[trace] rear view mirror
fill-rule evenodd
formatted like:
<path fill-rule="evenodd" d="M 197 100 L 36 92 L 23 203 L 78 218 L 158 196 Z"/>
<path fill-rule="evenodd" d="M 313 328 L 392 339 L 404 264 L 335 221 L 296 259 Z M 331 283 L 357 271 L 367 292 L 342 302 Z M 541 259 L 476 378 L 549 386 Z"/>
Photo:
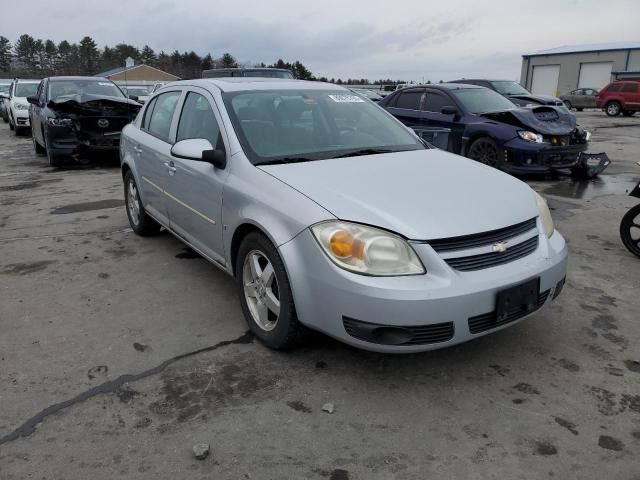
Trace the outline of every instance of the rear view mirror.
<path fill-rule="evenodd" d="M 446 106 L 441 109 L 441 113 L 445 115 L 452 115 L 457 116 L 458 114 L 458 110 L 456 107 L 452 106 Z"/>
<path fill-rule="evenodd" d="M 221 149 L 214 149 L 210 142 L 205 139 L 200 138 L 198 139 L 190 139 L 182 140 L 173 145 L 171 149 L 171 153 L 174 157 L 198 161 L 203 161 L 212 164 L 215 168 L 224 169 L 226 166 L 226 153 Z"/>
<path fill-rule="evenodd" d="M 40 100 L 38 96 L 28 96 L 26 99 L 29 104 L 37 106 L 40 106 Z"/>

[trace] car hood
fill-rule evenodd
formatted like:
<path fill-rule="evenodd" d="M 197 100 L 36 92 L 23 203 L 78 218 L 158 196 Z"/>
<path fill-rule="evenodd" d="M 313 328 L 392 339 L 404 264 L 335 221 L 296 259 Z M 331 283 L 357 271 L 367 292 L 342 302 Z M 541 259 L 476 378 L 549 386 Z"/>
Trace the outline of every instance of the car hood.
<path fill-rule="evenodd" d="M 471 160 L 437 149 L 414 151 L 266 166 L 260 168 L 308 197 L 340 219 L 368 224 L 396 232 L 410 239 L 425 240 L 472 234 L 501 228 L 527 220 L 539 215 L 531 189 L 524 183 L 504 173 Z"/>
<path fill-rule="evenodd" d="M 516 127 L 533 131 L 540 134 L 557 135 L 570 135 L 576 128 L 576 117 L 567 111 L 553 106 L 537 106 L 535 107 L 524 107 L 504 111 L 481 114 L 481 116 L 495 121 L 512 125 Z"/>
<path fill-rule="evenodd" d="M 559 99 L 553 96 L 545 95 L 523 94 L 519 94 L 517 95 L 509 95 L 508 97 L 511 99 L 517 99 L 538 104 L 549 105 L 555 105 L 559 103 Z"/>
<path fill-rule="evenodd" d="M 57 98 L 56 101 L 50 101 L 47 106 L 56 112 L 80 115 L 102 115 L 125 116 L 134 117 L 141 107 L 141 104 L 127 98 L 111 97 L 96 95 L 81 94 L 83 95 L 71 95 Z"/>

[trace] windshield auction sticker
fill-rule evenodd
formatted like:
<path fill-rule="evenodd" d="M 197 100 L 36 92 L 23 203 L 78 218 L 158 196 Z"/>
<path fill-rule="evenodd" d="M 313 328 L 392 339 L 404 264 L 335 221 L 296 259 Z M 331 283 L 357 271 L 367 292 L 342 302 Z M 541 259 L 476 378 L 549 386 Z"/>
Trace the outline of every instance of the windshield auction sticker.
<path fill-rule="evenodd" d="M 328 95 L 334 102 L 341 103 L 364 103 L 365 101 L 361 98 L 355 95 L 343 94 L 339 94 L 341 95 Z"/>

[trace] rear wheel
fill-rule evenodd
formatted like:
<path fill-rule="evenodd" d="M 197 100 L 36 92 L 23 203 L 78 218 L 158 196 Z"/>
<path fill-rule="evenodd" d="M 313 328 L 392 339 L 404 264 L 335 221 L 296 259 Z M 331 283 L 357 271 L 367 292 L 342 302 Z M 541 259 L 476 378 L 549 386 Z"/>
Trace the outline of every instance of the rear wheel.
<path fill-rule="evenodd" d="M 467 157 L 493 167 L 497 168 L 499 164 L 499 149 L 495 141 L 488 137 L 482 137 L 473 141 L 468 151 Z"/>
<path fill-rule="evenodd" d="M 640 204 L 639 204 L 629 210 L 621 220 L 620 229 L 620 235 L 623 243 L 628 250 L 636 256 L 640 257 Z"/>
<path fill-rule="evenodd" d="M 130 225 L 136 234 L 143 236 L 150 236 L 158 233 L 161 227 L 156 221 L 147 214 L 140 197 L 139 191 L 133 175 L 130 170 L 125 174 L 124 183 L 124 193 L 126 210 Z"/>
<path fill-rule="evenodd" d="M 298 321 L 288 277 L 282 260 L 277 250 L 266 236 L 254 231 L 246 236 L 241 243 L 236 261 L 236 279 L 243 313 L 250 329 L 263 344 L 274 349 L 287 349 L 298 345 L 304 337 L 307 329 Z"/>
<path fill-rule="evenodd" d="M 608 103 L 605 107 L 605 111 L 607 115 L 613 117 L 619 115 L 621 111 L 621 104 L 615 101 L 613 101 Z"/>

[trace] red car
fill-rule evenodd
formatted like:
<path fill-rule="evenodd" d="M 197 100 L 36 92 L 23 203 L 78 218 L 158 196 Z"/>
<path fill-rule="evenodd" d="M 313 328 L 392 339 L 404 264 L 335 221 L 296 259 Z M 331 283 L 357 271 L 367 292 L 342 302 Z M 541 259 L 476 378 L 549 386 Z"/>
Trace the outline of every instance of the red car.
<path fill-rule="evenodd" d="M 630 116 L 640 110 L 640 81 L 616 81 L 609 84 L 600 91 L 596 98 L 596 107 L 603 108 L 608 116 L 616 116 L 621 113 L 626 116 Z"/>

